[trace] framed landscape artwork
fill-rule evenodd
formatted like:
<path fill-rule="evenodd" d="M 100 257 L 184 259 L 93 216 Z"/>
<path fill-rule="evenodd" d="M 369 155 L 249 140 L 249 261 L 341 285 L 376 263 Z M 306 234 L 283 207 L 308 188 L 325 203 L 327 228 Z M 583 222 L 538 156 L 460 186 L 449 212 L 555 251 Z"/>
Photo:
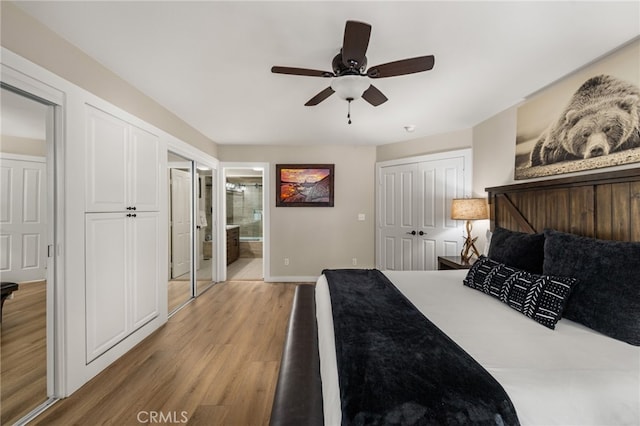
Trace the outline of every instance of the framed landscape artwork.
<path fill-rule="evenodd" d="M 526 179 L 621 165 L 640 162 L 640 60 L 640 41 L 636 40 L 613 53 L 535 94 L 520 106 L 517 111 L 515 170 L 515 179 Z"/>
<path fill-rule="evenodd" d="M 276 207 L 334 207 L 334 164 L 276 164 Z"/>

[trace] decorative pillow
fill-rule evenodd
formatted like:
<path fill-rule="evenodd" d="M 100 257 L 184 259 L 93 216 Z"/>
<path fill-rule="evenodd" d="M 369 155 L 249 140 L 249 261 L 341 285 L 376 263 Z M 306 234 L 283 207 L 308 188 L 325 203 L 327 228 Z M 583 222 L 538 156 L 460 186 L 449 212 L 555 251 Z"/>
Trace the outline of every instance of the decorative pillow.
<path fill-rule="evenodd" d="M 497 298 L 511 307 L 552 330 L 560 318 L 567 299 L 576 280 L 575 278 L 540 275 L 530 273 L 481 256 L 472 266 L 463 282 L 467 286 L 481 291 Z"/>
<path fill-rule="evenodd" d="M 635 345 L 640 347 L 640 242 L 626 242 L 602 240 L 549 230 L 545 230 L 545 249 L 544 274 L 567 275 L 578 278 L 579 282 L 568 301 L 563 316 L 616 339 Z"/>
<path fill-rule="evenodd" d="M 544 233 L 533 234 L 511 231 L 500 227 L 496 227 L 492 234 L 488 257 L 498 262 L 536 274 L 541 274 L 543 270 L 544 250 Z"/>

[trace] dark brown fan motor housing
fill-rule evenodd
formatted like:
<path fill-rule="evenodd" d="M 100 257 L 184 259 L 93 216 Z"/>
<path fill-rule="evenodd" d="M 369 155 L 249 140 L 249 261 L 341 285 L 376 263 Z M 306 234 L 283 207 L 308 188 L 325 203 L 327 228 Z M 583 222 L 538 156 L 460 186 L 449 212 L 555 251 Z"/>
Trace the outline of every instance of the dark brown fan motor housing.
<path fill-rule="evenodd" d="M 370 39 L 371 25 L 362 22 L 350 20 L 346 22 L 342 49 L 332 60 L 332 71 L 327 71 L 279 66 L 273 66 L 270 70 L 274 73 L 327 78 L 339 78 L 348 76 L 367 77 L 373 79 L 397 76 L 421 72 L 430 70 L 434 67 L 435 59 L 433 55 L 423 56 L 391 62 L 370 67 L 366 70 L 367 62 L 366 53 Z M 388 100 L 384 94 L 374 86 L 370 84 L 362 93 L 362 97 L 370 104 L 374 106 L 380 105 Z M 314 106 L 325 100 L 336 91 L 329 86 L 310 99 L 305 105 Z M 346 97 L 347 101 L 351 102 L 353 98 Z"/>

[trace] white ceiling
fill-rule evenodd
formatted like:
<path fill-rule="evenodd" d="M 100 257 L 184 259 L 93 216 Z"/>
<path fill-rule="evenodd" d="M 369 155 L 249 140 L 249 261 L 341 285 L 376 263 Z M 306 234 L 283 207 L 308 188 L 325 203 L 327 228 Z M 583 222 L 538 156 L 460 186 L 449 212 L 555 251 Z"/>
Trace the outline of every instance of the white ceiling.
<path fill-rule="evenodd" d="M 469 128 L 514 105 L 527 96 L 640 35 L 640 2 L 535 2 L 381 1 L 189 2 L 148 1 L 74 2 L 18 2 L 21 8 L 219 144 L 384 144 Z M 425 73 L 375 80 L 375 84 L 390 100 L 377 108 L 360 99 L 352 104 L 353 125 L 346 124 L 347 103 L 334 95 L 317 106 L 305 108 L 304 103 L 329 85 L 330 79 L 271 74 L 271 65 L 331 70 L 331 60 L 341 47 L 346 19 L 365 21 L 373 26 L 367 57 L 370 66 L 406 58 L 431 54 L 436 58 L 434 70 Z M 405 133 L 404 125 L 416 125 L 415 133 Z"/>

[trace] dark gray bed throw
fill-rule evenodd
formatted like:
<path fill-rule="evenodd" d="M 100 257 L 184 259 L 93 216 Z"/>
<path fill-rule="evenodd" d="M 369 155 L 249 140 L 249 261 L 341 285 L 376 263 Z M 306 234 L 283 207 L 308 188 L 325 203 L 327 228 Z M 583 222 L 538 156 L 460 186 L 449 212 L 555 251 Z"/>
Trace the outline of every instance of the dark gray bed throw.
<path fill-rule="evenodd" d="M 378 270 L 344 270 L 323 270 L 327 278 L 331 295 L 342 411 L 342 425 L 519 425 L 516 412 L 504 389 L 483 367 L 418 311 L 410 301 Z"/>

